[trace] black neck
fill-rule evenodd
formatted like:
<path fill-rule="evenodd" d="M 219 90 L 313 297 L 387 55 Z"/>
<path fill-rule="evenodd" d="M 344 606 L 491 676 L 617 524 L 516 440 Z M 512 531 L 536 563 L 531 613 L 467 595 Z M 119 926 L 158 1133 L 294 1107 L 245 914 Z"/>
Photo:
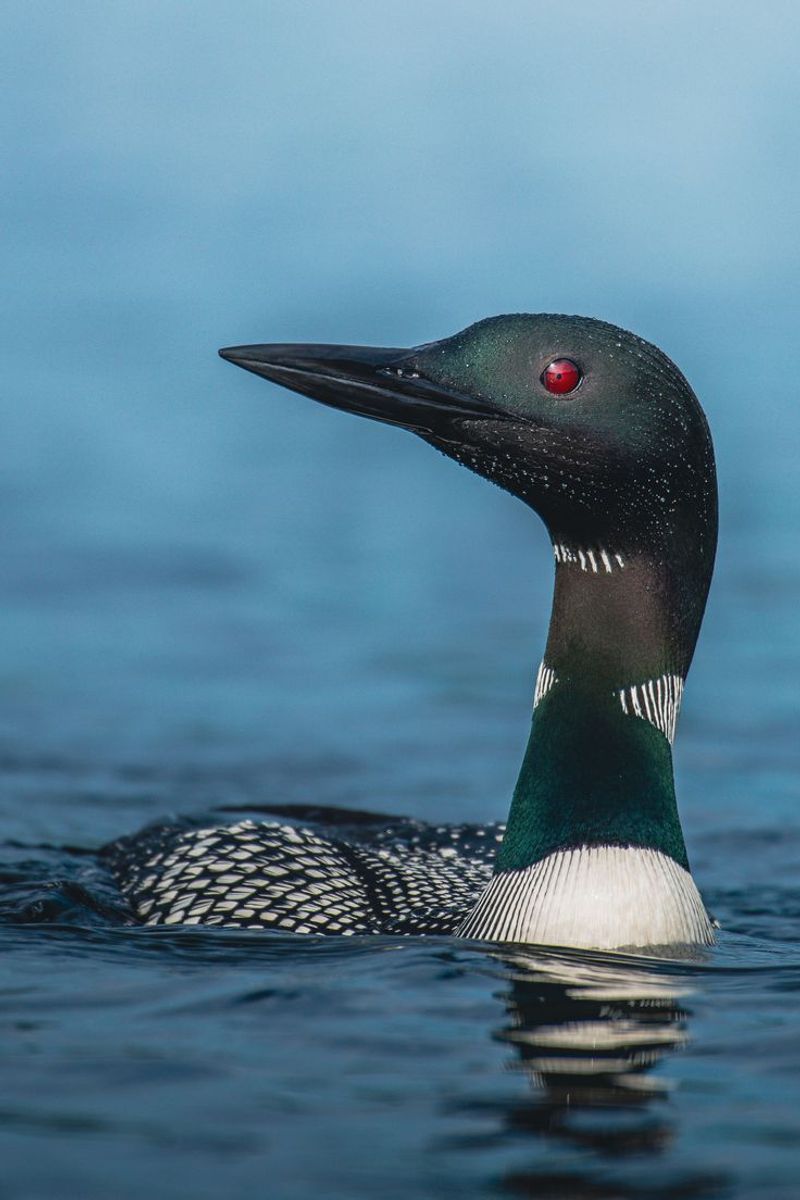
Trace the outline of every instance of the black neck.
<path fill-rule="evenodd" d="M 543 693 L 536 707 L 530 739 L 513 798 L 506 835 L 497 859 L 497 871 L 525 867 L 556 851 L 582 846 L 625 845 L 658 849 L 686 868 L 688 863 L 676 805 L 668 731 L 624 703 L 619 693 L 650 682 L 665 689 L 679 687 L 689 668 L 701 622 L 713 563 L 713 552 L 687 557 L 673 552 L 670 558 L 612 545 L 580 545 L 555 536 L 554 544 L 557 566 L 551 622 L 544 659 Z"/>
<path fill-rule="evenodd" d="M 656 556 L 636 550 L 572 545 L 555 541 L 557 563 L 551 620 L 544 659 L 548 667 L 571 677 L 590 679 L 617 689 L 668 673 L 685 678 L 691 663 L 708 592 L 712 562 L 698 561 L 675 568 Z"/>

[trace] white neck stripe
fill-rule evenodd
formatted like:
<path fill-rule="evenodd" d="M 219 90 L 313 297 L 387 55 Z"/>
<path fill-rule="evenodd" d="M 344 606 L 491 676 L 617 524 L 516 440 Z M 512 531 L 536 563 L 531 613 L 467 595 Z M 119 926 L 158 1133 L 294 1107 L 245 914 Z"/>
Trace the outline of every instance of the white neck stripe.
<path fill-rule="evenodd" d="M 617 693 L 624 713 L 647 720 L 662 732 L 670 743 L 674 742 L 684 686 L 684 680 L 679 675 L 665 674 L 657 679 L 653 679 L 621 689 Z"/>
<path fill-rule="evenodd" d="M 572 564 L 579 565 L 582 571 L 595 574 L 609 574 L 616 570 L 624 568 L 625 563 L 621 554 L 607 552 L 604 548 L 584 549 L 577 549 L 571 548 L 562 543 L 553 544 L 554 557 L 557 563 L 568 565 Z"/>
<path fill-rule="evenodd" d="M 679 675 L 666 674 L 659 677 L 620 689 L 615 692 L 625 714 L 638 717 L 648 721 L 663 733 L 670 743 L 674 742 L 685 682 Z M 537 671 L 533 706 L 534 710 L 559 680 L 557 672 L 542 661 Z"/>
<path fill-rule="evenodd" d="M 534 695 L 534 709 L 550 690 L 557 680 L 556 672 L 542 661 L 538 669 Z"/>

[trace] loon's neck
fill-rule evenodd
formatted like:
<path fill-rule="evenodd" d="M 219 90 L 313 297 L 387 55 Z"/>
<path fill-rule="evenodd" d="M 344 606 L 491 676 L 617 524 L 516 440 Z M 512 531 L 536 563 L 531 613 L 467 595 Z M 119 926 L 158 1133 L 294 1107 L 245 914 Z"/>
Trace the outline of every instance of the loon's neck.
<path fill-rule="evenodd" d="M 679 579 L 653 554 L 571 545 L 555 539 L 556 578 L 552 615 L 545 654 L 537 677 L 532 728 L 491 884 L 460 932 L 468 936 L 601 947 L 711 941 L 711 927 L 691 876 L 676 803 L 671 750 L 683 688 L 703 612 L 711 570 Z"/>
<path fill-rule="evenodd" d="M 701 579 L 682 580 L 655 555 L 613 548 L 573 546 L 555 539 L 556 579 L 548 641 L 537 681 L 532 731 L 512 802 L 506 835 L 497 859 L 497 871 L 526 867 L 554 852 L 584 846 L 634 846 L 660 851 L 688 870 L 688 862 L 675 800 L 671 750 L 685 677 L 692 655 L 705 600 Z"/>

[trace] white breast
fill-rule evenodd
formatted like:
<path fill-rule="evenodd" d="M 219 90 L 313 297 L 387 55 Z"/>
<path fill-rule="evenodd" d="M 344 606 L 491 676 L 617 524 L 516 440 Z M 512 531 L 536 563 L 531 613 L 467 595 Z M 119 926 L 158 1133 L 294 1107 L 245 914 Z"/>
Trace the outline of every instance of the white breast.
<path fill-rule="evenodd" d="M 712 925 L 691 875 L 665 854 L 651 849 L 609 846 L 580 848 L 554 853 L 532 866 L 495 875 L 458 931 L 459 936 L 495 941 L 544 944 L 599 949 L 613 949 L 713 943 Z"/>

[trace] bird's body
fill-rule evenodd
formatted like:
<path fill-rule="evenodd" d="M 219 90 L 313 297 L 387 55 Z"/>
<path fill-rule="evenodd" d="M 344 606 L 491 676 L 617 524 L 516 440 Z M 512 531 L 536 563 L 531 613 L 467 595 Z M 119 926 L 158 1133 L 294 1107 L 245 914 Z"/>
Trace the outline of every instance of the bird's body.
<path fill-rule="evenodd" d="M 661 351 L 622 329 L 585 318 L 523 315 L 488 319 L 452 338 L 409 351 L 321 346 L 253 346 L 221 353 L 257 374 L 338 407 L 408 428 L 437 448 L 520 497 L 544 519 L 552 539 L 556 573 L 550 632 L 536 683 L 532 730 L 506 826 L 430 826 L 403 820 L 371 826 L 248 821 L 207 828 L 157 827 L 111 846 L 112 865 L 139 918 L 150 924 L 219 924 L 312 933 L 439 933 L 498 940 L 604 947 L 698 944 L 712 941 L 711 925 L 691 876 L 675 801 L 671 751 L 685 681 L 705 606 L 716 546 L 716 488 L 712 445 L 702 410 L 682 375 Z"/>
<path fill-rule="evenodd" d="M 153 827 L 110 848 L 115 869 L 124 880 L 124 890 L 141 918 L 152 924 L 205 924 L 263 928 L 299 933 L 346 934 L 454 933 L 474 906 L 491 877 L 493 861 L 503 825 L 431 825 L 403 818 L 356 822 L 355 812 L 351 822 L 245 820 L 226 826 L 214 825 L 193 829 L 172 825 Z"/>
<path fill-rule="evenodd" d="M 583 848 L 558 852 L 525 871 L 493 876 L 492 869 L 506 825 L 433 825 L 411 820 L 387 820 L 369 828 L 245 819 L 232 824 L 188 829 L 179 825 L 154 826 L 107 849 L 127 897 L 141 919 L 151 925 L 211 925 L 305 934 L 457 935 L 491 940 L 574 946 L 583 944 L 589 928 L 593 948 L 709 942 L 710 924 L 691 876 L 668 857 L 652 850 L 624 847 Z"/>

